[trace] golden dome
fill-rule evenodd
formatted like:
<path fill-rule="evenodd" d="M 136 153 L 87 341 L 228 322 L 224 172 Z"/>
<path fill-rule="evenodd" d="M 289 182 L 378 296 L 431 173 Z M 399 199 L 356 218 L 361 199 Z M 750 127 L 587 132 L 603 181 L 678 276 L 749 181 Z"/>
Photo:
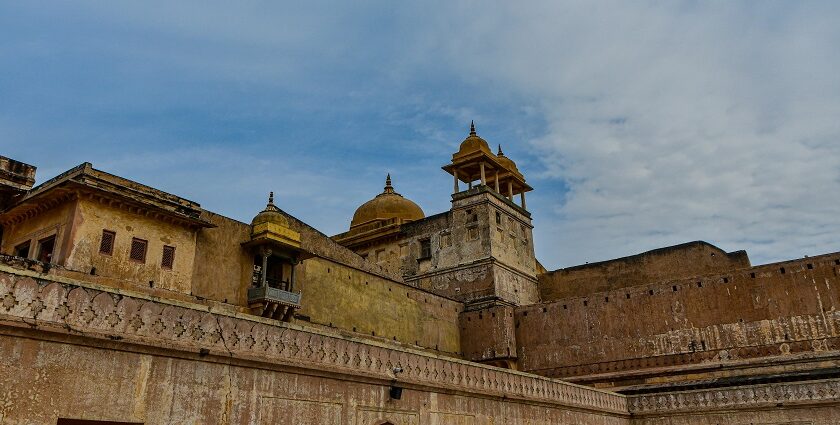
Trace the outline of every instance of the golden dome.
<path fill-rule="evenodd" d="M 479 151 L 483 151 L 491 156 L 493 156 L 488 144 L 485 140 L 478 136 L 475 129 L 474 122 L 471 122 L 470 130 L 470 134 L 461 144 L 457 153 L 453 155 L 453 158 L 466 156 L 467 155 Z"/>
<path fill-rule="evenodd" d="M 274 204 L 273 192 L 270 192 L 269 200 L 266 208 L 254 217 L 251 223 L 252 226 L 268 223 L 278 224 L 286 227 L 290 226 L 286 218 Z"/>
<path fill-rule="evenodd" d="M 498 147 L 497 159 L 500 164 L 506 169 L 517 174 L 521 174 L 516 165 L 514 161 L 505 156 L 502 150 L 500 144 Z"/>
<path fill-rule="evenodd" d="M 396 218 L 406 221 L 422 220 L 425 216 L 422 210 L 418 205 L 395 192 L 391 184 L 390 174 L 386 179 L 386 185 L 383 192 L 371 200 L 360 206 L 355 212 L 350 227 L 352 228 L 372 221 Z"/>

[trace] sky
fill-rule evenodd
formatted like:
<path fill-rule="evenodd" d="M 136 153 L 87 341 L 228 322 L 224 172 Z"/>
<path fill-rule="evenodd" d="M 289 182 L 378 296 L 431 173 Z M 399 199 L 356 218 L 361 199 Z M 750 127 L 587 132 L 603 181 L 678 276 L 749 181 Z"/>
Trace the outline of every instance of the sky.
<path fill-rule="evenodd" d="M 500 144 L 535 189 L 527 195 L 538 260 L 550 269 L 609 259 L 694 240 L 704 240 L 728 251 L 746 249 L 754 265 L 840 250 L 840 24 L 840 1 L 715 1 L 349 2 L 162 1 L 122 2 L 85 0 L 73 2 L 0 2 L 0 154 L 37 166 L 39 183 L 82 162 L 201 203 L 203 208 L 247 222 L 264 207 L 268 191 L 275 191 L 278 206 L 329 235 L 346 231 L 355 208 L 382 191 L 386 172 L 391 174 L 396 190 L 419 204 L 428 216 L 450 207 L 451 176 L 442 171 L 475 120 L 478 133 L 494 147 Z"/>

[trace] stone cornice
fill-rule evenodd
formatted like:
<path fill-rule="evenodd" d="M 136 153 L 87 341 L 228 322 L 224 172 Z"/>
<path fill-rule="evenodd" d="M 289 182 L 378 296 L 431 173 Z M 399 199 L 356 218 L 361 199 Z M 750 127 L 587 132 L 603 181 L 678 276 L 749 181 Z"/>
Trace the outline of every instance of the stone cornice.
<path fill-rule="evenodd" d="M 679 412 L 710 412 L 723 410 L 773 408 L 787 406 L 825 404 L 840 404 L 840 379 L 801 382 L 755 385 L 747 387 L 736 387 L 721 389 L 700 390 L 661 394 L 630 396 L 628 398 L 630 412 L 634 415 L 672 414 Z"/>

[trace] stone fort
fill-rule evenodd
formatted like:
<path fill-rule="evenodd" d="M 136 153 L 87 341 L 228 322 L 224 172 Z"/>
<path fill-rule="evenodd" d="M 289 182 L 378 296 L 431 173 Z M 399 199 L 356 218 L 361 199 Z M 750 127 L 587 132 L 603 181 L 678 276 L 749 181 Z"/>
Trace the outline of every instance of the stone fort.
<path fill-rule="evenodd" d="M 840 252 L 754 267 L 745 251 L 727 252 L 700 240 L 616 259 L 553 270 L 539 263 L 534 253 L 532 221 L 525 200 L 532 188 L 515 162 L 498 149 L 495 153 L 473 127 L 442 170 L 453 177 L 450 210 L 430 215 L 398 192 L 388 175 L 383 191 L 357 208 L 345 233 L 328 236 L 282 210 L 282 194 L 269 196 L 266 207 L 247 224 L 203 209 L 199 203 L 108 173 L 86 162 L 35 186 L 35 166 L 0 156 L 0 424 L 104 425 L 113 424 L 244 424 L 459 425 L 500 424 L 679 425 L 840 424 Z"/>

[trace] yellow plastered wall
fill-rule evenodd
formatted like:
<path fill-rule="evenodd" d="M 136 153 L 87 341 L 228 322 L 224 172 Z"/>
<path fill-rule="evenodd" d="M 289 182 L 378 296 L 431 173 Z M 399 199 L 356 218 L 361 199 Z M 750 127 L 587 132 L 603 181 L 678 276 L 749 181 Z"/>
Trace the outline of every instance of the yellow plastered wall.
<path fill-rule="evenodd" d="M 14 248 L 24 242 L 30 241 L 29 258 L 35 258 L 38 253 L 38 241 L 53 235 L 57 236 L 53 253 L 53 262 L 61 264 L 61 259 L 67 255 L 68 247 L 64 242 L 72 227 L 73 213 L 76 204 L 76 200 L 69 200 L 26 220 L 4 228 L 2 253 L 11 254 Z"/>
<path fill-rule="evenodd" d="M 440 351 L 451 354 L 460 353 L 460 335 L 458 327 L 458 314 L 463 308 L 460 303 L 320 258 L 313 258 L 303 261 L 298 286 L 302 293 L 301 308 L 299 314 L 309 316 L 311 322 L 343 329 L 390 340 Z"/>
<path fill-rule="evenodd" d="M 87 272 L 95 266 L 97 275 L 129 281 L 141 285 L 149 285 L 150 281 L 154 287 L 190 294 L 196 239 L 195 231 L 183 226 L 163 221 L 96 202 L 83 199 L 79 201 L 78 216 L 66 265 L 70 269 Z M 145 264 L 128 258 L 133 237 L 148 241 Z M 99 252 L 103 229 L 115 232 L 116 236 L 112 255 L 106 255 Z M 175 246 L 175 259 L 172 269 L 162 269 L 161 264 L 163 245 Z"/>
<path fill-rule="evenodd" d="M 193 271 L 192 291 L 194 295 L 221 302 L 227 302 L 247 307 L 247 289 L 250 285 L 253 261 L 253 255 L 243 248 L 241 244 L 250 240 L 251 226 L 213 213 L 205 211 L 202 216 L 217 227 L 203 229 L 198 232 L 195 261 L 196 266 Z"/>

